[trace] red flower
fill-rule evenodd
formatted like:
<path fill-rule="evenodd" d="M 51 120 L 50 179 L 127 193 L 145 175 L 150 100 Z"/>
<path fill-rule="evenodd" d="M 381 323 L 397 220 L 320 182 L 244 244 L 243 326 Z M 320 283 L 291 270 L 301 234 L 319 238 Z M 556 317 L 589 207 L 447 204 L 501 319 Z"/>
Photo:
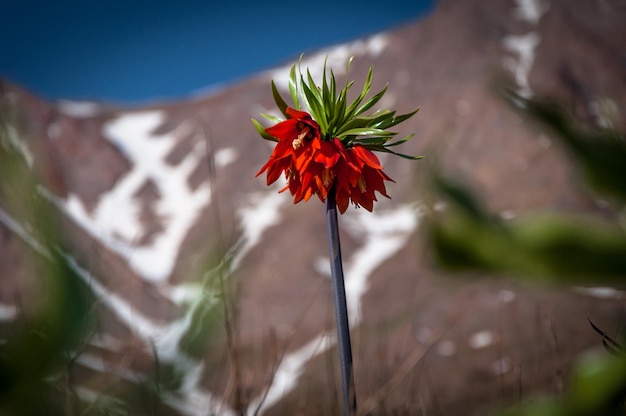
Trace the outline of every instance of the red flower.
<path fill-rule="evenodd" d="M 377 157 L 362 145 L 355 145 L 346 149 L 340 139 L 322 140 L 320 136 L 320 127 L 308 113 L 287 107 L 286 112 L 288 119 L 264 130 L 279 141 L 267 162 L 255 176 L 267 171 L 267 185 L 273 184 L 284 172 L 288 184 L 281 191 L 289 189 L 294 198 L 294 204 L 316 195 L 324 202 L 334 183 L 338 210 L 343 214 L 351 201 L 357 206 L 362 206 L 370 212 L 373 208 L 373 202 L 376 201 L 375 190 L 388 198 L 383 180 L 392 180 L 384 172 Z"/>
<path fill-rule="evenodd" d="M 340 167 L 337 177 L 339 178 L 337 182 L 336 198 L 337 206 L 341 213 L 345 212 L 350 200 L 357 206 L 361 206 L 371 212 L 373 209 L 373 203 L 377 200 L 375 191 L 388 198 L 391 198 L 387 195 L 384 180 L 393 181 L 389 176 L 384 173 L 383 168 L 376 155 L 362 145 L 357 144 L 347 150 L 347 168 Z"/>

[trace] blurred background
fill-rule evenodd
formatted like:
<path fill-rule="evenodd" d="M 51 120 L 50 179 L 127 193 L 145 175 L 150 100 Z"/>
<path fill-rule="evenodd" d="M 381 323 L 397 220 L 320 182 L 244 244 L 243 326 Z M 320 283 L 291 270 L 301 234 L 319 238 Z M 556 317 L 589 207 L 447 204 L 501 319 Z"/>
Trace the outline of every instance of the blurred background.
<path fill-rule="evenodd" d="M 272 152 L 273 144 L 260 138 L 250 118 L 270 126 L 260 113 L 278 114 L 270 85 L 272 79 L 286 100 L 289 69 L 303 52 L 302 68 L 320 82 L 325 61 L 340 85 L 354 79 L 353 96 L 360 92 L 370 67 L 374 67 L 370 96 L 389 86 L 376 108 L 419 113 L 395 127 L 400 137 L 415 135 L 395 150 L 426 157 L 416 162 L 381 153 L 391 199 L 379 198 L 372 213 L 351 207 L 339 219 L 353 343 L 358 408 L 361 415 L 478 415 L 497 414 L 568 416 L 623 415 L 626 363 L 623 353 L 626 303 L 623 280 L 626 275 L 626 144 L 624 137 L 626 114 L 626 8 L 623 0 L 440 0 L 436 2 L 287 3 L 133 2 L 1 2 L 0 52 L 0 413 L 12 415 L 68 414 L 77 415 L 315 415 L 340 413 L 341 399 L 323 207 L 318 199 L 293 205 L 291 197 L 255 175 Z"/>
<path fill-rule="evenodd" d="M 212 2 L 191 0 L 179 1 L 164 0 L 127 2 L 118 0 L 87 3 L 75 0 L 63 0 L 55 2 L 2 0 L 3 22 L 0 29 L 0 76 L 26 87 L 43 98 L 51 99 L 102 100 L 128 104 L 167 99 L 179 99 L 211 89 L 220 88 L 261 71 L 277 66 L 301 54 L 331 45 L 350 41 L 410 22 L 432 9 L 435 0 L 377 2 L 368 0 L 359 3 L 325 0 L 312 3 L 298 3 L 276 0 L 267 2 L 231 1 Z"/>

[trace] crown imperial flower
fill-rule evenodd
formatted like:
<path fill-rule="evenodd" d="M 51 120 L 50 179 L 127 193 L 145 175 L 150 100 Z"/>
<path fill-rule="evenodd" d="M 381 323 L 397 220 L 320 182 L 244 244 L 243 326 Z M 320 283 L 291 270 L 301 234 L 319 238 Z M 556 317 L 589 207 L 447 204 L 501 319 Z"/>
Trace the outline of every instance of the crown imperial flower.
<path fill-rule="evenodd" d="M 330 70 L 330 80 L 327 79 L 325 63 L 321 88 L 317 86 L 308 70 L 306 82 L 301 72 L 296 78 L 296 65 L 291 67 L 289 88 L 294 107 L 287 105 L 272 80 L 271 85 L 274 99 L 285 120 L 265 114 L 261 115 L 277 124 L 264 129 L 256 119 L 252 120 L 260 135 L 264 138 L 277 143 L 267 162 L 255 176 L 266 173 L 268 185 L 274 184 L 283 174 L 288 182 L 280 191 L 290 190 L 295 203 L 308 200 L 315 194 L 324 202 L 329 193 L 333 191 L 339 212 L 344 213 L 351 202 L 372 212 L 377 193 L 389 198 L 385 186 L 385 181 L 394 181 L 383 171 L 383 167 L 373 151 L 392 153 L 410 159 L 422 158 L 397 153 L 388 148 L 408 141 L 414 135 L 389 143 L 396 133 L 386 130 L 412 116 L 419 110 L 396 117 L 395 111 L 379 110 L 369 115 L 363 115 L 380 100 L 386 91 L 386 87 L 363 103 L 371 88 L 372 70 L 371 66 L 360 95 L 351 103 L 347 103 L 347 94 L 353 82 L 348 83 L 338 92 L 334 75 Z M 300 110 L 300 99 L 309 111 Z M 346 75 L 349 69 L 351 58 L 346 65 Z"/>

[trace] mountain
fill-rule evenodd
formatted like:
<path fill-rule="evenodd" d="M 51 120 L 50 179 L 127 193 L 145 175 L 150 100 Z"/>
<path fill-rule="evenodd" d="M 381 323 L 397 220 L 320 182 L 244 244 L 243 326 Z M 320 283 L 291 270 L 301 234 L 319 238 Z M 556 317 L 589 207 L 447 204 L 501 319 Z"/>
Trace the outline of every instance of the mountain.
<path fill-rule="evenodd" d="M 403 113 L 420 106 L 419 114 L 398 126 L 399 132 L 416 136 L 402 147 L 402 153 L 427 155 L 421 162 L 381 156 L 386 172 L 396 181 L 387 188 L 393 199 L 378 201 L 372 214 L 352 207 L 339 219 L 354 350 L 357 394 L 360 409 L 375 414 L 482 414 L 525 399 L 537 392 L 562 394 L 573 362 L 580 353 L 602 344 L 588 318 L 613 335 L 622 329 L 623 293 L 607 288 L 592 289 L 532 287 L 496 276 L 453 277 L 433 264 L 424 225 L 430 211 L 447 209 L 428 189 L 428 175 L 433 166 L 468 180 L 490 208 L 507 220 L 529 213 L 550 210 L 597 218 L 612 217 L 612 209 L 582 185 L 581 176 L 560 147 L 536 125 L 524 119 L 494 92 L 498 80 L 508 75 L 522 96 L 552 96 L 587 123 L 604 124 L 626 120 L 625 7 L 622 1 L 561 0 L 463 1 L 441 0 L 432 14 L 417 22 L 347 44 L 304 55 L 302 63 L 319 80 L 324 59 L 342 79 L 347 58 L 355 56 L 349 75 L 359 89 L 370 65 L 374 67 L 373 90 L 390 85 L 381 105 Z M 0 95 L 14 146 L 42 182 L 38 192 L 58 210 L 63 249 L 94 293 L 95 328 L 71 368 L 79 398 L 112 397 L 141 382 L 164 384 L 156 414 L 234 414 L 237 408 L 268 414 L 333 414 L 339 395 L 332 301 L 322 203 L 316 200 L 298 204 L 255 175 L 271 152 L 271 144 L 259 138 L 249 118 L 276 111 L 269 84 L 272 78 L 283 92 L 291 62 L 227 88 L 182 102 L 165 102 L 139 108 L 126 108 L 109 103 L 64 101 L 46 102 L 7 82 L 0 84 Z M 37 286 L 28 252 L 38 244 L 5 196 L 0 205 L 0 312 L 3 334 L 33 306 Z M 224 310 L 217 292 L 224 279 L 234 306 Z"/>

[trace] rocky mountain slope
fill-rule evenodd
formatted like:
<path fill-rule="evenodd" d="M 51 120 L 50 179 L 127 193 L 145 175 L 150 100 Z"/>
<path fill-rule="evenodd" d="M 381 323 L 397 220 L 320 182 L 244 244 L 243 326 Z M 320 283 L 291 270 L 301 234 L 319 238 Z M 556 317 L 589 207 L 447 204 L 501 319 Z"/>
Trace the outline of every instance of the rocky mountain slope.
<path fill-rule="evenodd" d="M 340 219 L 349 311 L 352 320 L 357 393 L 361 410 L 381 414 L 482 414 L 529 397 L 535 391 L 562 394 L 573 358 L 600 343 L 586 320 L 591 317 L 613 335 L 621 329 L 623 302 L 620 292 L 528 287 L 489 275 L 461 283 L 433 265 L 422 223 L 431 210 L 446 209 L 428 192 L 426 176 L 433 165 L 467 179 L 504 219 L 540 210 L 559 210 L 593 216 L 609 216 L 608 209 L 582 186 L 578 173 L 548 135 L 523 119 L 494 93 L 494 81 L 508 74 L 522 95 L 553 96 L 590 124 L 626 121 L 626 7 L 621 1 L 561 0 L 461 1 L 441 0 L 431 15 L 413 24 L 344 45 L 305 54 L 302 64 L 319 79 L 324 58 L 340 77 L 348 57 L 355 56 L 349 77 L 359 86 L 371 64 L 374 68 L 374 89 L 390 84 L 382 105 L 405 113 L 420 105 L 420 113 L 398 127 L 399 132 L 416 135 L 401 151 L 428 157 L 418 162 L 383 156 L 386 171 L 397 182 L 387 187 L 392 200 L 380 200 L 372 214 L 351 208 Z M 42 182 L 41 192 L 60 212 L 66 247 L 97 298 L 98 328 L 76 362 L 77 392 L 85 397 L 112 383 L 131 384 L 153 377 L 154 362 L 178 365 L 178 387 L 164 392 L 159 414 L 204 415 L 209 408 L 226 415 L 242 407 L 249 414 L 332 414 L 339 395 L 323 207 L 317 200 L 292 206 L 291 199 L 254 176 L 271 152 L 271 146 L 257 135 L 249 120 L 263 112 L 276 113 L 268 83 L 273 79 L 285 91 L 289 63 L 213 94 L 182 101 L 130 109 L 96 102 L 43 102 L 17 86 L 0 83 L 0 100 L 11 112 L 11 136 Z M 28 256 L 23 246 L 34 244 L 25 225 L 0 201 L 0 316 L 8 327 L 28 302 Z M 223 332 L 224 318 L 214 281 L 225 275 L 236 305 L 236 372 Z M 203 341 L 198 326 L 211 320 L 214 329 L 198 351 L 193 341 Z"/>

